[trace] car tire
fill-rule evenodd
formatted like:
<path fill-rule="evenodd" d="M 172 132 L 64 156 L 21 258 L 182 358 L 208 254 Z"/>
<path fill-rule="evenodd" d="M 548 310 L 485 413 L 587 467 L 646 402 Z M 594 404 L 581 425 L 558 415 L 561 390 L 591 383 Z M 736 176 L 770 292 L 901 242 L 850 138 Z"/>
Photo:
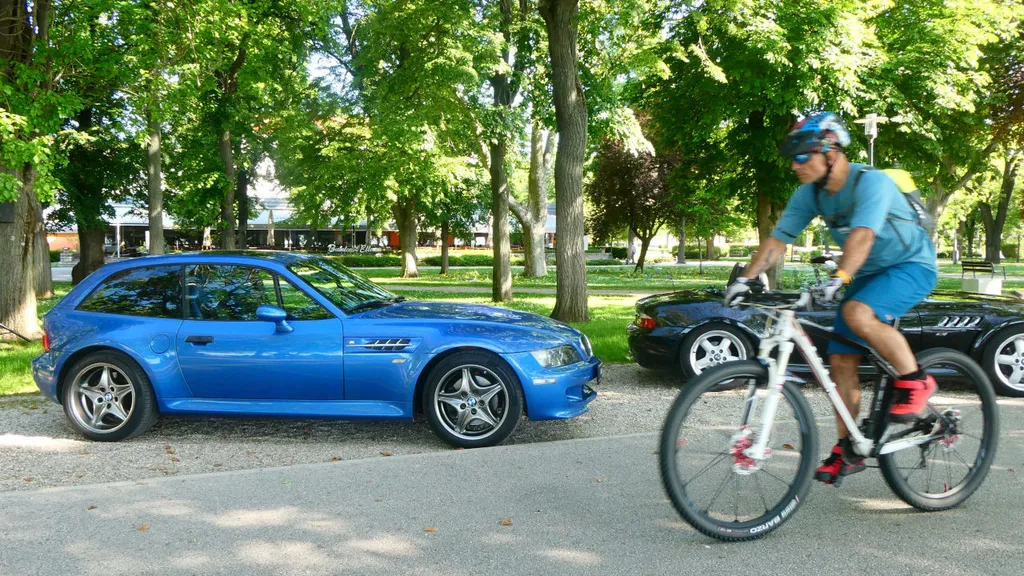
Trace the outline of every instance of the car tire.
<path fill-rule="evenodd" d="M 80 434 L 94 441 L 118 441 L 127 439 L 147 431 L 156 421 L 158 414 L 156 397 L 147 375 L 136 362 L 124 353 L 113 350 L 104 350 L 89 354 L 75 362 L 68 370 L 62 392 L 62 403 L 69 422 Z"/>
<path fill-rule="evenodd" d="M 981 364 L 998 394 L 1015 397 L 1024 397 L 1024 326 L 1018 325 L 1005 328 L 994 335 L 986 346 Z"/>
<path fill-rule="evenodd" d="M 679 353 L 679 360 L 685 381 L 695 378 L 708 368 L 732 361 L 750 359 L 754 357 L 755 351 L 749 338 L 737 328 L 721 322 L 710 322 L 691 331 L 682 341 Z"/>
<path fill-rule="evenodd" d="M 439 362 L 430 372 L 422 392 L 422 405 L 424 414 L 438 437 L 447 443 L 460 448 L 473 448 L 498 445 L 515 430 L 524 411 L 524 404 L 522 388 L 515 374 L 503 360 L 493 354 L 481 351 L 457 352 Z"/>

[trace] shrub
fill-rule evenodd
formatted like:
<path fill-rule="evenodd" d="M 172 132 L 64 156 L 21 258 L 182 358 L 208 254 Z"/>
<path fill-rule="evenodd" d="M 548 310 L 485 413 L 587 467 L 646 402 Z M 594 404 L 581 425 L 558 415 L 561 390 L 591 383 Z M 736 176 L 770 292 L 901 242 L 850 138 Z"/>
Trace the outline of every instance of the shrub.
<path fill-rule="evenodd" d="M 1014 242 L 1012 243 L 1008 242 L 1001 245 L 1001 250 L 1003 255 L 1007 259 L 1018 259 L 1018 245 Z"/>
<path fill-rule="evenodd" d="M 615 259 L 597 259 L 593 260 L 588 260 L 586 263 L 587 266 L 606 266 L 621 265 L 622 261 Z"/>
<path fill-rule="evenodd" d="M 616 259 L 624 260 L 628 257 L 627 247 L 611 247 L 610 252 L 611 258 Z"/>
<path fill-rule="evenodd" d="M 60 261 L 60 256 L 63 251 L 57 250 L 50 250 L 49 253 L 50 263 L 56 263 Z"/>
<path fill-rule="evenodd" d="M 467 255 L 459 256 L 459 266 L 493 266 L 493 256 L 489 255 L 478 255 L 471 254 Z"/>
<path fill-rule="evenodd" d="M 342 265 L 352 268 L 379 267 L 400 267 L 402 263 L 401 257 L 395 256 L 350 255 L 344 255 L 346 256 L 334 257 L 335 261 L 340 261 Z"/>

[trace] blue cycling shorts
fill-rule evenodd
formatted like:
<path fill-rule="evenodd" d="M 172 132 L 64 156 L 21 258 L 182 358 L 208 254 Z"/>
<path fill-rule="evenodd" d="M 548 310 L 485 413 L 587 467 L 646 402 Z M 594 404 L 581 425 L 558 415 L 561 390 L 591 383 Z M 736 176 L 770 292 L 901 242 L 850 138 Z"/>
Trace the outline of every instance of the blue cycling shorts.
<path fill-rule="evenodd" d="M 867 346 L 865 342 L 854 334 L 842 317 L 842 308 L 848 300 L 856 300 L 869 306 L 875 313 L 879 320 L 891 324 L 928 296 L 937 284 L 938 274 L 933 268 L 916 263 L 905 263 L 890 267 L 878 273 L 864 276 L 858 275 L 846 290 L 834 323 L 834 333 L 840 335 Z M 829 340 L 827 354 L 859 354 L 863 352 L 846 344 Z"/>

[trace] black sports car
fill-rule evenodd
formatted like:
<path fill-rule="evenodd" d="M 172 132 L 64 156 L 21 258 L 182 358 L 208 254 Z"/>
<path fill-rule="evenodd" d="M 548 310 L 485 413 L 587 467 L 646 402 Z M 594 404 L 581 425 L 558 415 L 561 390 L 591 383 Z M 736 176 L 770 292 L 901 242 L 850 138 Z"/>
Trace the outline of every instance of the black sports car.
<path fill-rule="evenodd" d="M 710 287 L 702 290 L 687 290 L 648 297 L 637 301 L 635 319 L 627 328 L 630 349 L 635 362 L 646 368 L 679 370 L 687 380 L 709 367 L 733 360 L 755 357 L 766 317 L 761 311 L 746 307 L 727 308 L 723 304 L 723 289 Z M 949 347 L 965 352 L 981 364 L 998 392 L 1010 396 L 1024 396 L 1024 299 L 1007 296 L 995 296 L 953 291 L 936 291 L 899 320 L 899 327 L 916 353 L 933 347 Z M 798 316 L 825 327 L 832 327 L 838 304 L 814 302 L 806 311 L 798 312 Z M 799 292 L 776 291 L 756 295 L 758 302 L 770 303 L 794 302 Z M 794 372 L 809 372 L 797 353 L 789 367 Z M 815 345 L 827 364 L 827 341 L 815 339 Z"/>

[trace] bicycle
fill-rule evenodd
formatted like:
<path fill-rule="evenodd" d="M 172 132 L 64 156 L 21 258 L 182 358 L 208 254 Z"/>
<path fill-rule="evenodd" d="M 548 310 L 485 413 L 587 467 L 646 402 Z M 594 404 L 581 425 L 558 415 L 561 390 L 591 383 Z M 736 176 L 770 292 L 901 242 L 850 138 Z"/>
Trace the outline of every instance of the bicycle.
<path fill-rule="evenodd" d="M 965 354 L 949 349 L 931 349 L 917 355 L 920 366 L 940 384 L 924 415 L 909 424 L 889 424 L 887 417 L 893 394 L 890 384 L 897 376 L 893 368 L 872 349 L 849 340 L 807 320 L 795 318 L 797 310 L 808 306 L 812 294 L 804 290 L 794 304 L 770 306 L 748 301 L 740 304 L 760 308 L 769 315 L 756 360 L 731 361 L 703 372 L 679 393 L 668 413 L 661 435 L 659 457 L 663 484 L 675 508 L 691 526 L 708 536 L 729 542 L 757 539 L 775 530 L 792 517 L 806 497 L 819 455 L 815 415 L 798 385 L 804 382 L 787 371 L 791 352 L 797 348 L 849 431 L 854 451 L 861 456 L 876 458 L 887 485 L 906 503 L 922 511 L 946 510 L 961 504 L 982 484 L 996 452 L 999 415 L 993 388 L 980 366 Z M 856 347 L 867 357 L 879 375 L 866 416 L 858 427 L 842 400 L 808 334 Z M 711 508 L 720 499 L 728 510 L 713 512 Z M 724 464 L 725 475 L 711 473 Z M 722 497 L 728 486 L 734 488 L 731 496 Z M 957 481 L 953 471 L 964 472 Z M 935 469 L 944 465 L 937 478 Z M 705 486 L 711 494 L 700 494 Z"/>

